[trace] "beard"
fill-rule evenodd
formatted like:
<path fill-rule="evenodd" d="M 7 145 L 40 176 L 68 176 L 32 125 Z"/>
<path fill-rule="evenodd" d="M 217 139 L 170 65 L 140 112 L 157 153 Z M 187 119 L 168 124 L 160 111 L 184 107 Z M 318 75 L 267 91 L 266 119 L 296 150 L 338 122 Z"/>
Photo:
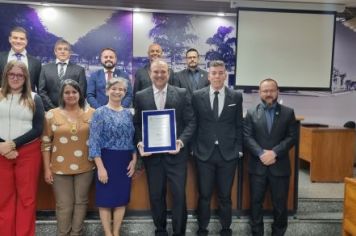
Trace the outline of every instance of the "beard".
<path fill-rule="evenodd" d="M 106 69 L 113 69 L 115 67 L 115 63 L 114 62 L 110 60 L 106 60 L 106 62 L 105 60 L 103 64 L 102 62 L 102 66 Z"/>

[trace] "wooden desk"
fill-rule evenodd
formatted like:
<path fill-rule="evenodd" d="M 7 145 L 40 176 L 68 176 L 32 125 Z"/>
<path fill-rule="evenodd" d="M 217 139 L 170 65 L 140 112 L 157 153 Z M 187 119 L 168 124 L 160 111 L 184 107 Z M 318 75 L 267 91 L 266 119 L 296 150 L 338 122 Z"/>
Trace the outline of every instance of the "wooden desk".
<path fill-rule="evenodd" d="M 300 133 L 300 143 L 299 158 L 310 163 L 310 180 L 314 182 L 343 182 L 344 177 L 353 177 L 353 164 L 355 144 L 355 133 L 353 129 L 329 127 L 305 127 L 301 126 Z"/>
<path fill-rule="evenodd" d="M 150 207 L 146 177 L 145 171 L 142 175 L 137 178 L 133 179 L 132 184 L 131 195 L 130 202 L 127 208 L 129 214 L 136 212 L 137 213 L 149 214 Z M 193 160 L 188 160 L 187 183 L 186 189 L 187 203 L 187 209 L 190 211 L 195 211 L 197 207 L 198 194 L 198 190 L 196 176 L 196 171 L 195 166 Z M 41 173 L 39 184 L 38 194 L 37 201 L 37 210 L 46 211 L 51 211 L 55 210 L 55 201 L 52 189 L 52 187 L 44 182 L 43 178 L 43 174 Z M 231 197 L 232 199 L 232 206 L 233 210 L 237 210 L 237 198 L 238 200 L 237 191 L 237 175 L 235 175 L 234 183 L 233 184 Z M 93 183 L 90 193 L 90 197 L 89 206 L 88 210 L 95 211 L 96 209 L 94 201 L 95 199 L 95 194 L 94 185 Z M 217 209 L 217 205 L 218 206 L 216 193 L 215 192 L 213 198 L 211 202 L 211 209 L 213 210 Z M 171 204 L 171 200 L 170 191 L 168 191 L 168 207 L 170 208 Z"/>

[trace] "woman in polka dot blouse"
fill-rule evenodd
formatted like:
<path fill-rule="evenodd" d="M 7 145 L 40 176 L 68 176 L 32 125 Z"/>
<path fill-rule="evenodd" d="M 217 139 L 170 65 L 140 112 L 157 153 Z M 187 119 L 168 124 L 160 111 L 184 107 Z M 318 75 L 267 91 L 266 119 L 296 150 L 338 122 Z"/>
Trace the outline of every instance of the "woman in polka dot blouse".
<path fill-rule="evenodd" d="M 94 112 L 89 106 L 85 106 L 85 99 L 78 83 L 73 80 L 68 79 L 63 82 L 60 90 L 59 107 L 48 111 L 45 116 L 45 124 L 42 139 L 42 149 L 44 168 L 44 178 L 47 183 L 53 185 L 53 189 L 56 201 L 57 235 L 82 235 L 83 222 L 86 214 L 88 201 L 88 194 L 93 176 L 94 163 L 88 159 L 88 149 L 89 123 Z"/>

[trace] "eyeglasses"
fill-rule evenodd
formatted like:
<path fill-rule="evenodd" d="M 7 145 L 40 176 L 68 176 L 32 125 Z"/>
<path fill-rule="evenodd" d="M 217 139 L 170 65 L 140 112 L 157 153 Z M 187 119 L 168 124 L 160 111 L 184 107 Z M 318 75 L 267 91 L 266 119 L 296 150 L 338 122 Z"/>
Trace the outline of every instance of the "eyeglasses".
<path fill-rule="evenodd" d="M 8 73 L 8 78 L 13 80 L 13 79 L 17 78 L 16 79 L 20 80 L 24 79 L 25 75 L 24 77 L 24 74 L 18 74 L 12 73 Z"/>

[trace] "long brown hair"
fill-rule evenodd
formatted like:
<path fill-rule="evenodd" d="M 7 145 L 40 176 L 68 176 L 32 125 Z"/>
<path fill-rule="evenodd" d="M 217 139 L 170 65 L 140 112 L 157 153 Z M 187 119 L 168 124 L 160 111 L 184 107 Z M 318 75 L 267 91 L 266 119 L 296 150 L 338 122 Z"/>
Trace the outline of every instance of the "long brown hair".
<path fill-rule="evenodd" d="M 25 80 L 22 88 L 20 102 L 34 112 L 35 110 L 35 106 L 34 101 L 32 97 L 31 90 L 31 86 L 29 73 L 27 67 L 24 63 L 19 61 L 14 60 L 9 62 L 8 62 L 5 67 L 2 76 L 2 81 L 0 95 L 0 101 L 7 98 L 7 95 L 11 93 L 11 89 L 8 82 L 8 76 L 9 72 L 12 68 L 17 67 L 21 69 L 21 70 L 24 75 L 24 80 Z"/>

